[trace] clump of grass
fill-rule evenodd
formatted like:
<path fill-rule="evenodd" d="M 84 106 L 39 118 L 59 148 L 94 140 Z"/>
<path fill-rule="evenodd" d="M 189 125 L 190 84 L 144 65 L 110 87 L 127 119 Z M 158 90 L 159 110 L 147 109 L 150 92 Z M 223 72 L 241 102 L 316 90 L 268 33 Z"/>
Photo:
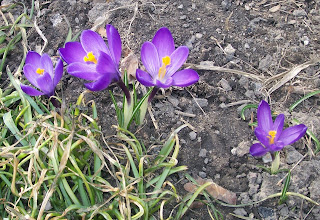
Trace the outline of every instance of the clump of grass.
<path fill-rule="evenodd" d="M 39 99 L 35 101 L 21 91 L 19 83 L 7 68 L 7 72 L 13 88 L 5 91 L 8 95 L 1 98 L 2 104 L 2 125 L 0 164 L 0 177 L 2 181 L 0 185 L 1 199 L 0 203 L 1 217 L 6 218 L 17 216 L 28 216 L 39 219 L 53 217 L 79 218 L 94 219 L 101 217 L 108 219 L 155 219 L 157 215 L 164 216 L 165 207 L 172 201 L 181 202 L 178 211 L 171 210 L 168 215 L 177 219 L 181 218 L 186 212 L 201 190 L 196 193 L 191 197 L 182 198 L 177 192 L 175 184 L 168 181 L 168 177 L 172 174 L 186 170 L 187 166 L 177 166 L 177 159 L 180 147 L 179 143 L 178 132 L 188 125 L 182 126 L 175 130 L 167 140 L 162 144 L 160 152 L 156 155 L 148 155 L 148 149 L 129 131 L 117 126 L 118 132 L 116 138 L 117 142 L 109 145 L 104 138 L 97 123 L 97 113 L 94 101 L 85 104 L 84 94 L 80 95 L 75 108 L 62 109 L 58 113 L 51 104 L 42 103 L 49 101 Z M 87 106 L 91 106 L 90 111 L 85 112 L 80 110 Z"/>

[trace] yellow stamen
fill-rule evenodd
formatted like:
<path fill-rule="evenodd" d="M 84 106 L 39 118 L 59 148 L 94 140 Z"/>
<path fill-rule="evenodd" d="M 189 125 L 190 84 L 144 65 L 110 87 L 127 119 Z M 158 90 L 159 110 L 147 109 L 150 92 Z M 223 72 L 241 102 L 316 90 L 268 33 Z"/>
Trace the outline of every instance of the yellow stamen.
<path fill-rule="evenodd" d="M 92 63 L 97 64 L 97 61 L 95 57 L 92 52 L 87 53 L 87 56 L 83 56 L 85 57 L 83 58 L 85 62 L 94 62 Z"/>
<path fill-rule="evenodd" d="M 164 57 L 162 59 L 162 65 L 159 69 L 158 76 L 159 79 L 163 79 L 165 77 L 166 71 L 166 67 L 171 64 L 171 58 L 168 56 Z"/>
<path fill-rule="evenodd" d="M 38 68 L 36 71 L 37 74 L 42 75 L 43 75 L 44 71 L 44 69 L 42 69 Z"/>
<path fill-rule="evenodd" d="M 276 131 L 272 130 L 271 131 L 270 130 L 268 134 L 270 134 L 266 137 L 269 139 L 269 144 L 274 144 L 274 141 L 276 140 L 274 140 L 277 133 Z"/>

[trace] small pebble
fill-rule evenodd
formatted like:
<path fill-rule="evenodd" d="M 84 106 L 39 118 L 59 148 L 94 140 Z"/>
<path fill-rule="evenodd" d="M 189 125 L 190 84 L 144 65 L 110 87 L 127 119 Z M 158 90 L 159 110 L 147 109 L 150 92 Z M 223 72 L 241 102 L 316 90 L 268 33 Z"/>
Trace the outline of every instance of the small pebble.
<path fill-rule="evenodd" d="M 223 0 L 221 3 L 222 8 L 225 10 L 229 10 L 231 6 L 231 1 L 229 0 Z"/>
<path fill-rule="evenodd" d="M 183 4 L 182 4 L 178 6 L 178 9 L 183 9 Z"/>
<path fill-rule="evenodd" d="M 199 157 L 204 157 L 202 158 L 206 157 L 207 152 L 207 150 L 205 149 L 201 149 L 199 153 Z M 207 159 L 208 158 L 206 158 L 206 159 Z"/>
<path fill-rule="evenodd" d="M 248 85 L 249 81 L 247 77 L 243 76 L 242 75 L 238 82 L 240 85 L 246 88 L 248 87 Z"/>
<path fill-rule="evenodd" d="M 53 27 L 54 27 L 61 23 L 63 19 L 62 20 L 62 16 L 58 13 L 56 14 L 55 14 L 51 17 L 50 18 L 51 23 L 52 21 Z"/>
<path fill-rule="evenodd" d="M 207 176 L 205 172 L 201 171 L 200 170 L 199 175 L 201 178 L 206 178 L 206 176 Z"/>
<path fill-rule="evenodd" d="M 219 101 L 224 102 L 226 101 L 226 97 L 224 96 L 220 96 L 219 99 Z"/>
<path fill-rule="evenodd" d="M 274 219 L 270 217 L 273 217 L 275 215 L 274 210 L 271 208 L 266 207 L 262 206 L 259 206 L 258 209 L 259 215 L 264 219 L 268 218 L 270 219 Z"/>
<path fill-rule="evenodd" d="M 201 61 L 200 64 L 202 66 L 214 66 L 214 62 L 212 61 Z"/>
<path fill-rule="evenodd" d="M 244 208 L 238 208 L 234 210 L 233 213 L 240 216 L 247 216 L 247 213 Z"/>
<path fill-rule="evenodd" d="M 229 85 L 228 81 L 223 78 L 222 78 L 219 83 L 220 83 L 221 87 L 226 91 L 231 91 L 232 89 L 233 88 Z"/>
<path fill-rule="evenodd" d="M 285 207 L 281 208 L 280 212 L 279 212 L 281 216 L 286 217 L 289 215 L 289 210 L 287 206 L 283 206 Z"/>
<path fill-rule="evenodd" d="M 268 163 L 272 162 L 272 158 L 270 154 L 267 154 L 263 156 L 262 159 L 264 163 Z"/>
<path fill-rule="evenodd" d="M 271 55 L 268 54 L 266 57 L 260 60 L 258 69 L 262 70 L 266 70 L 271 64 L 273 59 Z"/>
<path fill-rule="evenodd" d="M 286 161 L 288 164 L 292 164 L 298 162 L 303 156 L 302 154 L 298 152 L 295 148 L 291 146 L 287 146 L 285 149 L 286 153 Z"/>
<path fill-rule="evenodd" d="M 254 91 L 250 90 L 248 90 L 245 92 L 245 96 L 251 99 L 255 99 L 256 98 L 255 95 Z"/>
<path fill-rule="evenodd" d="M 236 51 L 237 50 L 233 48 L 231 44 L 228 44 L 224 49 L 225 54 L 226 52 L 226 56 L 228 60 L 232 60 L 234 57 L 234 55 Z"/>
<path fill-rule="evenodd" d="M 180 15 L 180 20 L 184 20 L 188 17 L 186 15 L 182 15 L 181 17 Z"/>
<path fill-rule="evenodd" d="M 295 16 L 300 17 L 308 16 L 307 15 L 307 14 L 305 10 L 301 9 L 298 9 L 294 10 L 292 14 Z"/>
<path fill-rule="evenodd" d="M 205 158 L 204 161 L 205 164 L 208 164 L 209 160 L 208 158 Z"/>
<path fill-rule="evenodd" d="M 200 39 L 201 37 L 202 39 L 203 34 L 199 33 L 197 33 L 195 34 L 196 38 Z"/>
<path fill-rule="evenodd" d="M 179 100 L 176 98 L 172 96 L 170 96 L 169 95 L 168 100 L 174 107 L 177 107 L 179 104 Z"/>
<path fill-rule="evenodd" d="M 302 41 L 305 46 L 307 46 L 309 43 L 310 42 L 308 37 L 307 36 L 303 36 L 300 40 Z"/>
<path fill-rule="evenodd" d="M 189 136 L 191 140 L 195 140 L 197 135 L 196 132 L 193 131 L 189 133 Z"/>
<path fill-rule="evenodd" d="M 208 100 L 204 98 L 196 98 L 193 100 L 193 104 L 196 106 L 200 105 L 198 106 L 203 107 L 209 106 L 208 105 Z"/>
<path fill-rule="evenodd" d="M 197 37 L 193 36 L 186 42 L 186 45 L 190 50 L 193 49 L 193 44 L 196 38 Z"/>

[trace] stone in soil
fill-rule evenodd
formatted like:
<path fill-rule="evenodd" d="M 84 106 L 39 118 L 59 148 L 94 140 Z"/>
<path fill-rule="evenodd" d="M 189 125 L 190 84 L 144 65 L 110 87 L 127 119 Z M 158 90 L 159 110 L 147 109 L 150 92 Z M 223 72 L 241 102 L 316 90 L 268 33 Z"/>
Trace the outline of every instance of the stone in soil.
<path fill-rule="evenodd" d="M 266 207 L 262 206 L 259 206 L 258 208 L 258 212 L 261 217 L 262 218 L 266 220 L 277 220 L 276 214 L 274 210 L 271 208 Z"/>
<path fill-rule="evenodd" d="M 297 151 L 294 147 L 290 146 L 286 146 L 285 148 L 286 156 L 286 161 L 288 164 L 292 164 L 298 162 L 302 157 L 303 159 L 303 155 Z"/>
<path fill-rule="evenodd" d="M 198 107 L 198 104 L 200 107 L 204 107 L 208 106 L 208 100 L 203 98 L 195 98 L 193 101 L 194 106 Z"/>
<path fill-rule="evenodd" d="M 197 135 L 196 132 L 193 131 L 189 133 L 190 140 L 195 140 Z"/>
<path fill-rule="evenodd" d="M 247 216 L 248 214 L 245 210 L 244 208 L 238 208 L 234 210 L 233 213 L 240 216 Z"/>
<path fill-rule="evenodd" d="M 199 153 L 199 157 L 204 157 L 202 158 L 206 157 L 207 151 L 206 149 L 201 149 Z"/>

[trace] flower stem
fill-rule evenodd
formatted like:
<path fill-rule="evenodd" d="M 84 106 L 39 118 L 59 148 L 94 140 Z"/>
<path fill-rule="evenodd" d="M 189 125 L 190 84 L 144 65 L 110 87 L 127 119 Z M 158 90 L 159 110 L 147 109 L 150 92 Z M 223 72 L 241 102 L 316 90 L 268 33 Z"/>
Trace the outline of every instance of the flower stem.
<path fill-rule="evenodd" d="M 159 89 L 159 87 L 154 87 L 151 93 L 148 98 L 148 103 L 150 103 L 156 94 Z"/>
<path fill-rule="evenodd" d="M 51 96 L 50 100 L 54 107 L 57 108 L 61 108 L 61 104 L 56 98 L 52 97 Z"/>
<path fill-rule="evenodd" d="M 128 105 L 130 105 L 131 101 L 131 98 L 130 93 L 128 89 L 124 83 L 122 82 L 124 81 L 119 80 L 117 83 L 120 88 L 121 88 L 125 95 L 127 100 Z"/>
<path fill-rule="evenodd" d="M 273 152 L 275 153 L 271 153 L 272 158 L 271 169 L 271 174 L 277 174 L 279 170 L 280 162 L 280 156 L 279 152 Z"/>

